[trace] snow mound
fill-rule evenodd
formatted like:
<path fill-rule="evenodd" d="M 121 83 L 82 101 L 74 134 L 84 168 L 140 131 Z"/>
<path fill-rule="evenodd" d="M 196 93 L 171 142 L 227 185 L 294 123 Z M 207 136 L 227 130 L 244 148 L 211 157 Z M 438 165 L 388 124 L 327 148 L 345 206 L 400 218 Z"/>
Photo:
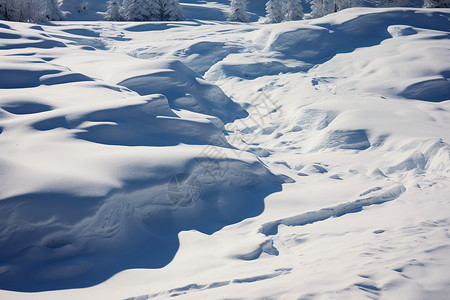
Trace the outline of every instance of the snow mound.
<path fill-rule="evenodd" d="M 338 15 L 332 14 L 319 19 L 294 22 L 295 25 L 286 23 L 264 29 L 256 35 L 254 41 L 268 51 L 275 51 L 286 57 L 291 57 L 311 63 L 321 63 L 340 53 L 351 52 L 358 48 L 373 46 L 379 44 L 386 39 L 392 37 L 392 34 L 404 36 L 414 34 L 414 29 L 387 29 L 393 25 L 399 25 L 444 31 L 448 31 L 448 15 L 440 12 L 423 12 L 412 9 L 391 11 L 387 10 L 373 13 L 377 10 L 369 10 L 365 8 L 355 8 L 345 10 Z M 357 13 L 358 17 L 352 17 Z"/>
<path fill-rule="evenodd" d="M 247 116 L 245 110 L 228 98 L 219 87 L 208 82 L 177 60 L 144 61 L 129 56 L 100 53 L 82 47 L 70 40 L 74 34 L 94 36 L 89 29 L 76 30 L 70 25 L 59 32 L 56 39 L 64 46 L 64 51 L 48 52 L 49 47 L 22 48 L 28 36 L 54 28 L 43 26 L 37 29 L 30 24 L 5 23 L 0 29 L 8 43 L 8 54 L 0 59 L 0 256 L 0 289 L 23 291 L 36 291 L 93 286 L 121 271 L 132 268 L 160 268 L 172 261 L 179 248 L 178 232 L 190 230 L 211 234 L 228 225 L 263 213 L 265 196 L 281 189 L 282 179 L 274 175 L 253 155 L 233 148 L 223 134 L 223 123 Z M 51 45 L 52 37 L 41 35 L 44 45 Z"/>
<path fill-rule="evenodd" d="M 345 10 L 320 19 L 272 24 L 188 21 L 163 23 L 61 22 L 47 26 L 0 22 L 2 55 L 0 61 L 1 90 L 0 95 L 0 289 L 1 299 L 169 298 L 253 298 L 343 298 L 433 299 L 448 296 L 450 278 L 449 265 L 450 102 L 448 98 L 450 13 L 448 9 L 357 9 Z M 84 287 L 103 282 L 89 288 L 27 293 L 22 292 Z M 210 5 L 217 14 L 225 2 Z"/>
<path fill-rule="evenodd" d="M 261 55 L 257 57 L 252 54 L 240 53 L 235 55 L 231 54 L 219 62 L 213 65 L 205 74 L 205 78 L 212 81 L 219 81 L 231 77 L 237 77 L 250 80 L 265 76 L 277 75 L 281 73 L 287 73 L 291 72 L 294 73 L 304 71 L 308 69 L 311 65 L 301 62 L 291 63 L 287 63 L 270 55 L 263 56 Z"/>
<path fill-rule="evenodd" d="M 70 66 L 71 70 L 77 70 L 96 78 L 100 78 L 108 83 L 126 87 L 136 92 L 140 95 L 163 94 L 167 97 L 170 107 L 178 110 L 182 109 L 217 117 L 223 122 L 227 123 L 238 118 L 246 117 L 247 113 L 239 105 L 235 103 L 227 96 L 223 92 L 219 87 L 206 81 L 197 73 L 179 61 L 169 59 L 147 60 L 128 58 L 118 58 L 111 62 L 105 63 L 105 59 L 101 58 L 92 58 L 92 56 L 85 57 L 77 55 L 76 57 L 65 57 L 54 61 Z"/>

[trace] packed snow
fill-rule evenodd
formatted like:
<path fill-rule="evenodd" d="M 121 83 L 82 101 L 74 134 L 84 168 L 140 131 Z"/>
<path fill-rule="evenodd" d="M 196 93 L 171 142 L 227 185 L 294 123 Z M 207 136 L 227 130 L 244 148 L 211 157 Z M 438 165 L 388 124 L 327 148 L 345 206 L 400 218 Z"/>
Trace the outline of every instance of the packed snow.
<path fill-rule="evenodd" d="M 0 21 L 0 299 L 162 299 L 176 297 L 182 299 L 364 299 L 447 299 L 450 289 L 450 9 L 352 8 L 316 19 L 269 24 L 226 22 L 222 19 L 169 22 L 57 22 L 45 25 Z M 221 3 L 210 6 L 219 10 Z"/>

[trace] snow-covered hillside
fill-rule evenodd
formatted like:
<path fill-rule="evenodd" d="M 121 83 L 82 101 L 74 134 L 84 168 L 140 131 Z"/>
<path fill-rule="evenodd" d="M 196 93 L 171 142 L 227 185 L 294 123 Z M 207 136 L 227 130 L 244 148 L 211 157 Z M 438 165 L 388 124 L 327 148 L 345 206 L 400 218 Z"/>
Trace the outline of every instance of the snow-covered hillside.
<path fill-rule="evenodd" d="M 151 23 L 59 22 L 47 26 L 0 21 L 0 290 L 0 299 L 103 299 L 146 298 L 215 299 L 233 298 L 326 299 L 445 299 L 450 291 L 450 9 L 348 9 L 319 19 L 270 25 L 254 23 L 243 24 L 211 21 L 155 22 Z"/>

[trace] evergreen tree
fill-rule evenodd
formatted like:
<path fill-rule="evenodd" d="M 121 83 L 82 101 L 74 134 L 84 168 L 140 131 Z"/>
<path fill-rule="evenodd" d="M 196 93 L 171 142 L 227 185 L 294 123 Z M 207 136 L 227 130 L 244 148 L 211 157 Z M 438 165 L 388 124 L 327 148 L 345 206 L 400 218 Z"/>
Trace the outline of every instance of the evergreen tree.
<path fill-rule="evenodd" d="M 247 22 L 249 21 L 249 17 L 246 10 L 246 0 L 231 0 L 231 12 L 228 19 L 229 21 L 242 22 Z"/>
<path fill-rule="evenodd" d="M 22 0 L 13 1 L 9 0 L 6 0 L 4 3 L 5 7 L 4 12 L 5 16 L 5 20 L 12 21 L 19 21 L 19 16 L 20 18 L 21 12 L 20 14 L 22 3 L 23 5 Z"/>
<path fill-rule="evenodd" d="M 312 0 L 311 5 L 311 14 L 310 14 L 312 18 L 318 18 L 334 12 L 335 4 L 334 6 L 334 1 L 326 0 Z"/>
<path fill-rule="evenodd" d="M 36 14 L 37 11 L 36 2 L 31 0 L 16 0 L 16 5 L 17 3 L 16 10 L 17 14 L 14 20 L 14 21 L 29 22 L 34 22 L 38 20 L 35 20 L 40 18 L 34 18 L 33 14 Z"/>
<path fill-rule="evenodd" d="M 147 9 L 149 13 L 149 21 L 159 21 L 163 20 L 162 5 L 161 1 L 164 1 L 162 0 L 146 0 Z"/>
<path fill-rule="evenodd" d="M 164 21 L 176 21 L 183 20 L 184 16 L 180 5 L 178 0 L 162 0 L 160 1 L 161 13 L 161 17 L 160 19 Z"/>
<path fill-rule="evenodd" d="M 125 20 L 132 21 L 149 21 L 150 19 L 150 13 L 148 10 L 148 6 L 145 0 L 124 0 L 123 3 L 122 15 L 124 16 Z"/>
<path fill-rule="evenodd" d="M 324 16 L 328 14 L 334 13 L 347 8 L 356 7 L 361 7 L 367 5 L 367 1 L 361 0 L 312 0 L 311 5 L 311 17 L 316 18 Z M 386 1 L 384 0 L 376 0 L 379 1 Z M 404 1 L 400 0 L 398 1 Z M 386 0 L 389 1 L 391 0 Z"/>
<path fill-rule="evenodd" d="M 379 0 L 377 4 L 378 7 L 404 7 L 413 6 L 410 0 Z"/>
<path fill-rule="evenodd" d="M 287 21 L 302 20 L 304 17 L 302 3 L 301 5 L 301 0 L 287 0 L 287 1 L 285 5 L 285 18 Z"/>
<path fill-rule="evenodd" d="M 267 23 L 279 23 L 283 21 L 284 20 L 283 9 L 282 4 L 280 0 L 269 0 L 266 4 L 266 17 L 268 18 Z"/>
<path fill-rule="evenodd" d="M 5 20 L 7 19 L 6 10 L 6 0 L 0 0 L 0 20 Z"/>
<path fill-rule="evenodd" d="M 121 13 L 121 9 L 120 5 L 119 0 L 110 0 L 106 3 L 108 4 L 107 9 L 106 16 L 105 14 L 105 19 L 111 21 L 122 21 L 123 19 Z"/>
<path fill-rule="evenodd" d="M 1 9 L 0 7 L 1 16 L 0 18 L 5 20 L 12 21 L 25 21 L 23 22 L 31 21 L 31 12 L 35 13 L 37 11 L 36 7 L 32 7 L 32 4 L 36 4 L 30 0 L 4 0 L 0 1 Z"/>
<path fill-rule="evenodd" d="M 63 19 L 63 15 L 60 9 L 59 3 L 55 0 L 39 0 L 40 3 L 39 8 L 39 15 L 37 16 L 37 20 L 38 22 L 43 21 L 59 21 Z"/>
<path fill-rule="evenodd" d="M 184 18 L 182 10 L 178 0 L 124 0 L 122 9 L 119 11 L 125 20 L 134 21 L 176 21 L 181 20 Z"/>
<path fill-rule="evenodd" d="M 59 8 L 58 0 L 0 0 L 0 19 L 12 21 L 33 22 L 44 22 L 57 20 L 61 20 L 63 16 Z"/>
<path fill-rule="evenodd" d="M 450 0 L 425 0 L 424 3 L 423 7 L 426 8 L 450 8 Z"/>

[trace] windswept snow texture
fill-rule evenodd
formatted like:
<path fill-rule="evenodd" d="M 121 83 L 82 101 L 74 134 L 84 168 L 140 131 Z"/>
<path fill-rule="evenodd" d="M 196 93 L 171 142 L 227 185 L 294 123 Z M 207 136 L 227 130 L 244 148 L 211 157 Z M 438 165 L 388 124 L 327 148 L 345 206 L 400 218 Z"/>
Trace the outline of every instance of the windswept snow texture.
<path fill-rule="evenodd" d="M 180 299 L 337 299 L 447 299 L 450 289 L 450 9 L 382 9 L 354 8 L 313 20 L 269 24 L 195 20 L 147 23 L 69 22 L 41 25 L 0 22 L 0 289 L 0 299 L 165 299 L 176 296 Z M 199 3 L 189 2 L 192 12 L 197 12 Z M 210 6 L 215 9 L 225 4 L 221 2 Z"/>
<path fill-rule="evenodd" d="M 207 82 L 199 75 L 177 60 L 144 61 L 125 55 L 105 58 L 105 52 L 83 50 L 80 46 L 67 43 L 65 34 L 85 34 L 89 29 L 64 29 L 52 38 L 43 29 L 26 24 L 4 23 L 1 29 L 5 40 L 0 66 L 0 122 L 1 126 L 0 153 L 0 243 L 0 288 L 22 291 L 33 291 L 90 286 L 101 282 L 120 271 L 132 268 L 161 268 L 172 260 L 179 247 L 178 235 L 180 231 L 194 229 L 209 235 L 225 226 L 259 214 L 264 210 L 264 196 L 280 189 L 281 180 L 270 172 L 252 155 L 232 148 L 223 134 L 223 124 L 247 116 L 245 110 L 228 98 L 218 86 Z M 58 45 L 59 50 L 49 51 L 47 46 L 19 47 L 30 37 L 42 40 L 43 45 Z"/>

